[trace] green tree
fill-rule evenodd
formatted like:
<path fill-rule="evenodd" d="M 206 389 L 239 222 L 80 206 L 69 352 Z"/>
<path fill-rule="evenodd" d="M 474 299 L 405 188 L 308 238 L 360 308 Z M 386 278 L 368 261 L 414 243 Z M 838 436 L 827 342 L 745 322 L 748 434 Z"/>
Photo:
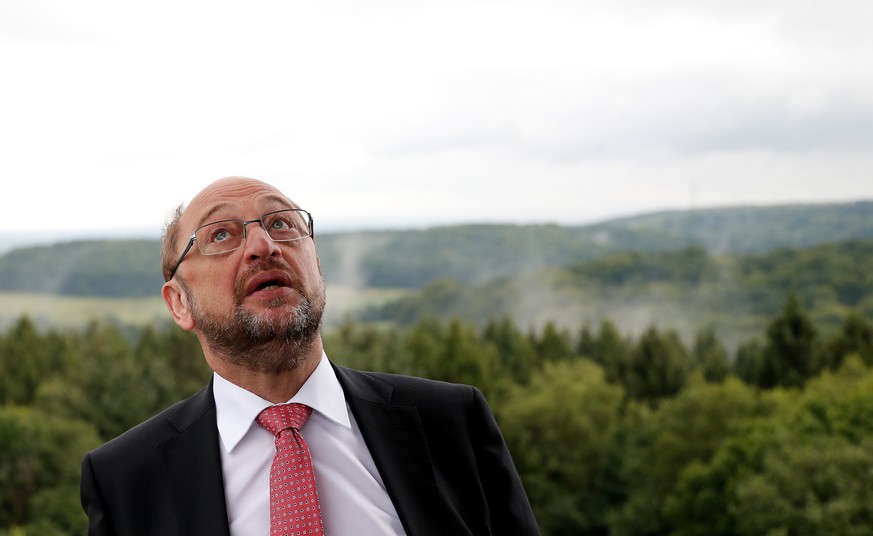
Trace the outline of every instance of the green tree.
<path fill-rule="evenodd" d="M 179 384 L 184 381 L 181 370 L 174 369 L 169 353 L 171 350 L 168 344 L 168 337 L 152 326 L 147 326 L 142 331 L 137 342 L 130 349 L 126 349 L 124 354 L 119 355 L 119 359 L 130 360 L 130 366 L 140 371 L 142 385 L 150 394 L 154 401 L 155 406 L 167 406 L 193 393 L 181 391 Z M 198 388 L 203 386 L 208 377 L 205 373 L 200 379 Z"/>
<path fill-rule="evenodd" d="M 530 339 L 539 362 L 559 361 L 572 359 L 575 355 L 569 334 L 565 331 L 558 328 L 553 321 L 547 321 L 543 327 L 539 335 L 531 332 Z"/>
<path fill-rule="evenodd" d="M 60 418 L 22 407 L 4 406 L 0 408 L 0 483 L 0 532 L 18 527 L 28 534 L 78 534 L 86 520 L 78 502 L 79 462 L 84 453 L 99 445 L 100 439 L 92 426 L 83 422 Z"/>
<path fill-rule="evenodd" d="M 6 334 L 0 338 L 0 394 L 0 402 L 15 404 L 28 404 L 32 402 L 40 383 L 51 376 L 64 374 L 69 362 L 69 349 L 65 344 L 65 340 L 55 333 L 41 334 L 27 315 L 19 318 Z"/>
<path fill-rule="evenodd" d="M 581 357 L 585 357 L 594 360 L 594 357 L 596 341 L 595 337 L 587 323 L 580 328 L 577 338 L 576 349 L 576 354 Z M 598 362 L 601 366 L 603 364 Z"/>
<path fill-rule="evenodd" d="M 764 348 L 762 343 L 756 339 L 752 339 L 741 343 L 737 350 L 733 369 L 736 376 L 741 379 L 749 385 L 762 386 L 764 371 Z"/>
<path fill-rule="evenodd" d="M 596 335 L 590 357 L 604 368 L 607 380 L 611 382 L 618 382 L 622 365 L 625 361 L 631 348 L 631 344 L 620 333 L 614 323 L 607 319 L 602 322 Z"/>
<path fill-rule="evenodd" d="M 452 318 L 447 325 L 437 320 L 428 318 L 420 321 L 407 332 L 404 338 L 403 347 L 410 356 L 411 374 L 445 381 L 470 384 L 479 388 L 487 395 L 491 394 L 499 381 L 494 375 L 497 371 L 497 355 L 493 345 L 483 343 L 473 327 L 464 323 L 458 318 Z"/>
<path fill-rule="evenodd" d="M 708 381 L 713 382 L 720 382 L 724 380 L 730 372 L 730 366 L 727 356 L 727 351 L 718 339 L 713 328 L 710 326 L 701 329 L 696 333 L 692 351 L 692 355 L 696 366 L 702 370 L 704 378 Z"/>
<path fill-rule="evenodd" d="M 482 339 L 486 342 L 492 344 L 496 350 L 499 367 L 505 371 L 514 382 L 524 384 L 528 382 L 537 365 L 536 355 L 533 346 L 530 341 L 507 315 L 498 321 L 490 321 L 483 330 Z"/>
<path fill-rule="evenodd" d="M 827 373 L 808 382 L 803 392 L 775 390 L 768 396 L 779 402 L 768 418 L 749 421 L 745 431 L 729 439 L 710 460 L 694 463 L 681 473 L 675 489 L 665 501 L 665 514 L 678 528 L 675 533 L 683 536 L 714 535 L 801 534 L 805 535 L 868 534 L 873 523 L 873 483 L 869 477 L 873 469 L 873 375 L 857 358 L 850 358 L 836 374 Z"/>
<path fill-rule="evenodd" d="M 785 386 L 800 386 L 813 374 L 814 355 L 817 336 L 813 322 L 803 308 L 798 295 L 791 291 L 781 312 L 767 327 L 767 340 L 764 352 L 764 369 L 762 377 L 762 387 Z"/>
<path fill-rule="evenodd" d="M 725 442 L 739 434 L 749 420 L 769 413 L 773 408 L 754 391 L 736 379 L 728 378 L 722 383 L 706 383 L 698 379 L 672 399 L 666 400 L 636 427 L 632 429 L 623 454 L 623 474 L 627 487 L 627 499 L 611 518 L 610 528 L 613 535 L 652 535 L 667 534 L 678 529 L 683 522 L 664 515 L 664 500 L 677 487 L 677 479 L 686 467 L 709 460 Z"/>
<path fill-rule="evenodd" d="M 535 373 L 528 385 L 514 388 L 503 405 L 496 408 L 502 429 L 536 514 L 543 536 L 606 534 L 606 512 L 620 501 L 621 489 L 617 474 L 619 450 L 617 446 L 622 428 L 624 395 L 620 387 L 605 382 L 602 369 L 592 362 L 583 360 L 548 363 L 541 372 Z"/>
<path fill-rule="evenodd" d="M 689 374 L 690 362 L 687 351 L 674 331 L 668 330 L 662 334 L 654 327 L 649 327 L 623 362 L 619 374 L 619 378 L 630 398 L 655 406 L 663 399 L 676 395 L 684 387 Z"/>
<path fill-rule="evenodd" d="M 38 394 L 37 405 L 47 411 L 54 411 L 69 418 L 84 420 L 93 424 L 104 439 L 115 437 L 131 427 L 153 415 L 175 400 L 168 400 L 167 394 L 174 391 L 172 375 L 149 369 L 149 363 L 137 360 L 128 339 L 117 327 L 106 323 L 92 322 L 76 339 L 73 344 L 79 358 L 73 372 L 66 378 L 58 378 L 43 385 Z"/>
<path fill-rule="evenodd" d="M 838 333 L 828 342 L 826 351 L 828 364 L 832 369 L 838 368 L 842 363 L 845 357 L 854 354 L 858 355 L 866 365 L 873 365 L 873 326 L 859 311 L 852 311 L 845 318 Z"/>
<path fill-rule="evenodd" d="M 411 365 L 396 330 L 381 328 L 375 325 L 356 323 L 350 316 L 343 320 L 339 326 L 324 333 L 324 341 L 326 352 L 333 360 L 346 366 L 363 370 L 375 370 L 394 373 L 409 373 Z"/>

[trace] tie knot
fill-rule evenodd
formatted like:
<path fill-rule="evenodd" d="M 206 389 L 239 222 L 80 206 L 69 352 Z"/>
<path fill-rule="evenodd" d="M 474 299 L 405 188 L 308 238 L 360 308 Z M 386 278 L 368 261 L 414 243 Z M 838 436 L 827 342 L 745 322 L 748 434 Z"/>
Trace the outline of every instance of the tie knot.
<path fill-rule="evenodd" d="M 291 428 L 299 430 L 309 418 L 312 412 L 312 408 L 304 404 L 292 403 L 271 406 L 263 410 L 256 418 L 257 423 L 274 435 L 278 435 L 282 431 Z"/>

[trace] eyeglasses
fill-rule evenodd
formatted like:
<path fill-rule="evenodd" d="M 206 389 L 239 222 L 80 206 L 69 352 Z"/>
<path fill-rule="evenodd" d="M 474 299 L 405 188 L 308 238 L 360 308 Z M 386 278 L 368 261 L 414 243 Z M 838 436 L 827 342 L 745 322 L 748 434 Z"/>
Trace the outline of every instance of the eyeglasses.
<path fill-rule="evenodd" d="M 170 274 L 169 279 L 172 279 L 186 255 L 196 241 L 200 253 L 204 255 L 215 255 L 229 252 L 241 248 L 247 236 L 246 228 L 249 223 L 259 223 L 263 227 L 270 239 L 276 242 L 286 242 L 300 240 L 314 235 L 313 218 L 308 211 L 301 209 L 285 209 L 264 214 L 261 218 L 247 221 L 241 220 L 224 220 L 208 223 L 195 229 Z"/>

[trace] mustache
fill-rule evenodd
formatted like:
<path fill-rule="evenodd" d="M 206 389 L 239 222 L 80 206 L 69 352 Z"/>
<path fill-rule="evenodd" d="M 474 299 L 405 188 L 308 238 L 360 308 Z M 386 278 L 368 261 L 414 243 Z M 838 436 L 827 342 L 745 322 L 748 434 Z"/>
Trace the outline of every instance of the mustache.
<path fill-rule="evenodd" d="M 300 278 L 287 262 L 280 258 L 268 257 L 248 266 L 241 276 L 237 280 L 234 286 L 234 297 L 239 304 L 245 296 L 245 291 L 248 281 L 260 272 L 271 270 L 280 270 L 288 274 L 291 280 L 291 287 L 298 291 L 302 291 Z"/>

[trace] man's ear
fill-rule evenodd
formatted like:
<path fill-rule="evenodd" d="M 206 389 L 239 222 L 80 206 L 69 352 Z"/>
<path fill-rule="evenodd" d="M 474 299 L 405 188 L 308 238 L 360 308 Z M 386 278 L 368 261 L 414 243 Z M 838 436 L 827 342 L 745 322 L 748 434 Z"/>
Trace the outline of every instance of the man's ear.
<path fill-rule="evenodd" d="M 162 288 L 162 296 L 167 307 L 171 313 L 176 324 L 184 330 L 189 331 L 194 328 L 194 322 L 188 302 L 187 295 L 179 286 L 175 281 L 165 282 Z"/>

